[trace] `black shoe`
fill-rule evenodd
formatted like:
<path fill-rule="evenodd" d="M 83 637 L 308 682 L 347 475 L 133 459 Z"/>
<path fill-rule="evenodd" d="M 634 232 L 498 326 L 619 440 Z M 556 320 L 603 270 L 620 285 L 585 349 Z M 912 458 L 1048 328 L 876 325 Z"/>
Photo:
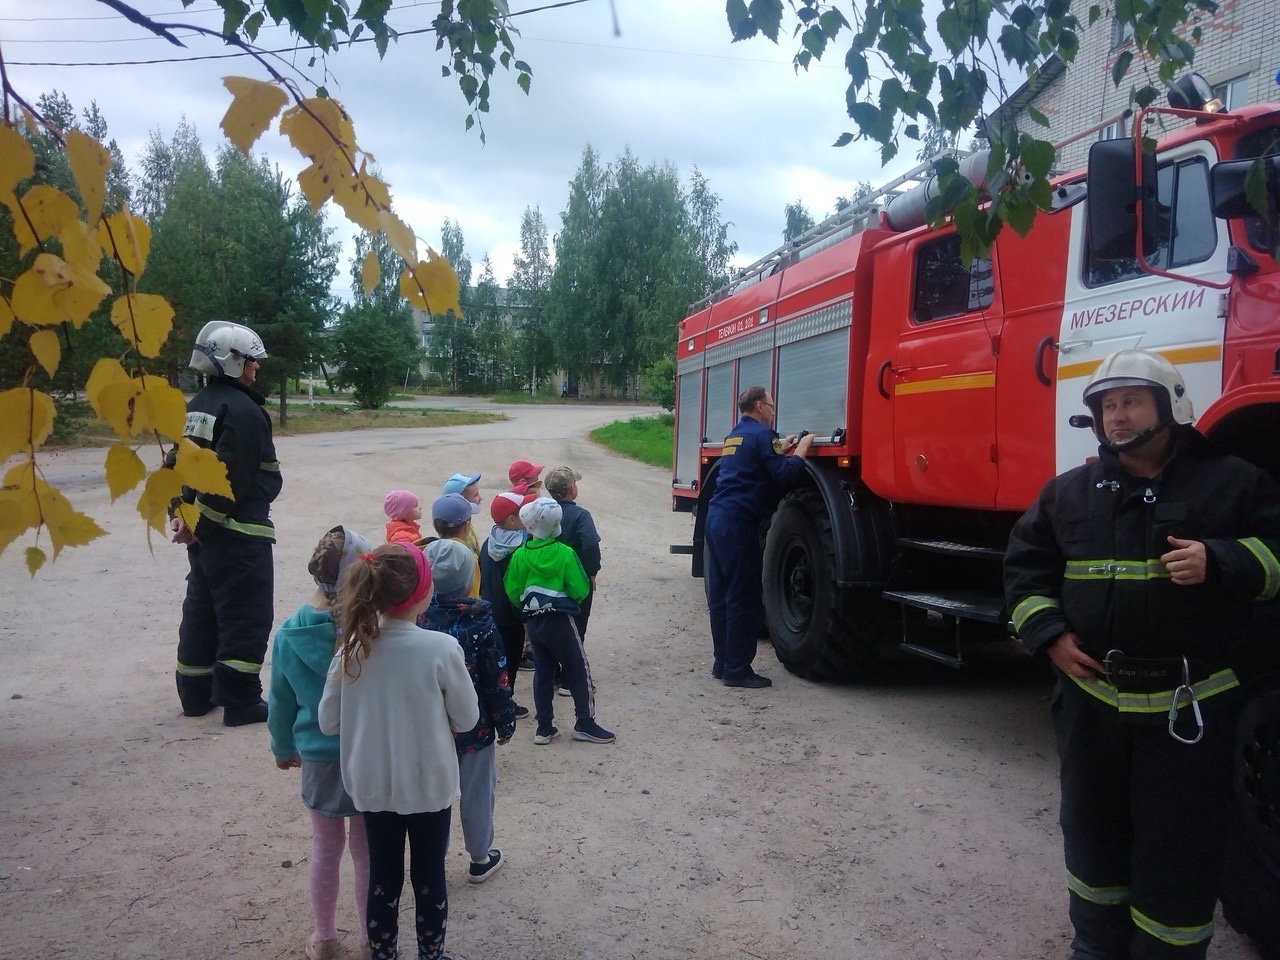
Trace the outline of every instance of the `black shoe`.
<path fill-rule="evenodd" d="M 184 705 L 182 715 L 188 717 L 201 717 L 207 714 L 214 709 L 214 704 L 210 703 Z"/>
<path fill-rule="evenodd" d="M 740 678 L 725 678 L 723 681 L 724 686 L 754 689 L 766 688 L 772 686 L 772 679 L 752 672 L 747 674 Z"/>
<path fill-rule="evenodd" d="M 485 882 L 493 873 L 497 871 L 503 862 L 502 853 L 497 849 L 491 849 L 488 854 L 488 860 L 483 863 L 472 862 L 469 869 L 468 882 L 476 884 Z"/>
<path fill-rule="evenodd" d="M 713 663 L 711 670 L 711 675 L 713 679 L 720 680 L 723 678 L 723 665 L 721 664 Z"/>
<path fill-rule="evenodd" d="M 260 698 L 256 703 L 245 705 L 224 708 L 224 726 L 235 727 L 266 722 L 268 718 L 268 704 Z"/>
<path fill-rule="evenodd" d="M 515 703 L 514 708 L 514 714 L 517 719 L 527 718 L 529 716 L 529 712 L 528 708 Z"/>

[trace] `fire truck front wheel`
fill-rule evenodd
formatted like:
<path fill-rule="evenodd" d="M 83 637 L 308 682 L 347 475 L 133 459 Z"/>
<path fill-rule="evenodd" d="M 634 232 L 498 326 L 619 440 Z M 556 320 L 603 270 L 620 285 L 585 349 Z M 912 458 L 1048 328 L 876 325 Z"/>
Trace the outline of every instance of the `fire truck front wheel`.
<path fill-rule="evenodd" d="M 819 492 L 808 488 L 790 493 L 778 507 L 765 543 L 763 596 L 767 624 L 776 655 L 789 671 L 807 678 L 825 680 L 847 679 L 869 672 L 878 662 L 884 602 L 872 591 L 845 591 L 836 586 L 834 540 L 830 518 Z"/>

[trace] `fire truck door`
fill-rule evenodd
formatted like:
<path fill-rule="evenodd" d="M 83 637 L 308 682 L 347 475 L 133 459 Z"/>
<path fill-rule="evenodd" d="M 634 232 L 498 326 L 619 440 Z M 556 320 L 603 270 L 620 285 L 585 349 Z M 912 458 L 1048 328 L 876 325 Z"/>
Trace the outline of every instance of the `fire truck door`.
<path fill-rule="evenodd" d="M 895 484 L 898 496 L 911 502 L 987 508 L 994 505 L 998 479 L 995 451 L 996 342 L 1000 332 L 1000 312 L 993 303 L 995 286 L 990 260 L 981 259 L 966 265 L 959 260 L 959 238 L 953 235 L 923 242 L 911 251 L 913 280 L 892 357 L 881 384 L 891 394 Z"/>

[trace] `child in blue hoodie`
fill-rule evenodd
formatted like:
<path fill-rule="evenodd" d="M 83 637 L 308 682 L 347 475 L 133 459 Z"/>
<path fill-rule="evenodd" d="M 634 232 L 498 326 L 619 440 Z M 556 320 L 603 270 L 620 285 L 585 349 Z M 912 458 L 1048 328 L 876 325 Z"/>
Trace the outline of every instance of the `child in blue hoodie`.
<path fill-rule="evenodd" d="M 435 540 L 425 548 L 436 589 L 430 604 L 418 619 L 418 626 L 452 635 L 461 647 L 479 706 L 479 720 L 471 730 L 454 734 L 460 781 L 460 816 L 465 846 L 471 858 L 468 882 L 483 883 L 504 863 L 500 849 L 493 848 L 496 781 L 495 739 L 499 746 L 510 741 L 516 726 L 516 714 L 501 637 L 491 615 L 489 601 L 467 596 L 477 566 L 474 554 L 459 540 Z"/>
<path fill-rule="evenodd" d="M 337 525 L 322 537 L 307 567 L 318 587 L 316 594 L 278 629 L 272 649 L 268 720 L 271 748 L 279 770 L 301 767 L 301 796 L 310 813 L 312 829 L 309 875 L 314 931 L 305 949 L 307 960 L 332 960 L 338 956 L 336 909 L 339 890 L 339 870 L 344 844 L 348 840 L 353 867 L 362 956 L 369 956 L 366 914 L 369 873 L 369 856 L 364 823 L 343 786 L 339 762 L 339 737 L 325 735 L 319 729 L 317 711 L 338 637 L 331 610 L 341 573 L 359 555 L 373 549 L 363 536 Z"/>

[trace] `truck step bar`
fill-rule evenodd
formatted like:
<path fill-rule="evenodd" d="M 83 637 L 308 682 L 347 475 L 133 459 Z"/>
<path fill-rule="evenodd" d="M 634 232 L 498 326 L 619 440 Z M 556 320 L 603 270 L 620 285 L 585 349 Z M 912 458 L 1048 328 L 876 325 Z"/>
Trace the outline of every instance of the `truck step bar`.
<path fill-rule="evenodd" d="M 939 613 L 945 616 L 982 621 L 997 624 L 1008 623 L 1001 598 L 977 591 L 958 590 L 950 591 L 945 590 L 931 591 L 887 590 L 882 593 L 884 598 L 901 604 Z"/>
<path fill-rule="evenodd" d="M 903 623 L 903 637 L 898 647 L 904 652 L 923 657 L 957 669 L 967 665 L 962 653 L 961 622 L 966 619 L 982 621 L 995 624 L 1008 623 L 1002 600 L 988 593 L 967 590 L 933 591 L 885 590 L 881 596 L 890 601 L 936 613 L 953 620 L 955 635 L 955 654 L 949 653 L 912 641 L 908 635 L 908 623 L 904 608 Z"/>
<path fill-rule="evenodd" d="M 911 549 L 954 557 L 962 557 L 971 559 L 1001 561 L 1005 555 L 1003 550 L 983 545 L 944 540 L 937 540 L 902 537 L 897 541 L 902 546 Z"/>

